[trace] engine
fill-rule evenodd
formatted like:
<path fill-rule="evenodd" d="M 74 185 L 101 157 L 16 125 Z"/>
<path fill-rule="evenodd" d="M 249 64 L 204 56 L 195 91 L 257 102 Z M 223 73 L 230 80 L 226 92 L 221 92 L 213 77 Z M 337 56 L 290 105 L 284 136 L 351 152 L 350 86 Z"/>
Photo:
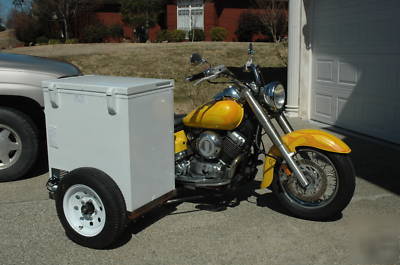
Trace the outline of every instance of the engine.
<path fill-rule="evenodd" d="M 192 142 L 192 146 L 194 155 L 185 157 L 186 158 L 180 157 L 176 159 L 176 174 L 178 178 L 204 179 L 217 179 L 224 178 L 227 169 L 233 160 L 241 154 L 245 148 L 248 141 L 246 139 L 240 132 L 236 131 L 228 132 L 224 135 L 221 135 L 216 132 L 207 130 L 199 134 Z"/>
<path fill-rule="evenodd" d="M 210 131 L 206 131 L 202 133 L 201 133 L 197 139 L 196 142 L 196 151 L 204 158 L 208 160 L 210 159 L 214 159 L 218 158 L 221 152 L 223 140 L 222 139 L 216 132 Z"/>

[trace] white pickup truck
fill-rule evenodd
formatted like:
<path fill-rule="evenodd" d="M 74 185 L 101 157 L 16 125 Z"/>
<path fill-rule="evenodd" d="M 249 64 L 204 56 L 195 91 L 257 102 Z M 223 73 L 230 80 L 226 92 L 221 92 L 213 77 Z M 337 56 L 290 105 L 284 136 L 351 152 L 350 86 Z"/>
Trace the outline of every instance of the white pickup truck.
<path fill-rule="evenodd" d="M 29 172 L 33 167 L 37 161 L 40 150 L 45 151 L 45 141 L 46 137 L 45 128 L 45 122 L 43 108 L 43 93 L 41 87 L 41 81 L 51 79 L 81 75 L 80 70 L 75 66 L 66 62 L 31 56 L 6 53 L 0 52 L 0 182 L 5 181 L 17 180 Z"/>

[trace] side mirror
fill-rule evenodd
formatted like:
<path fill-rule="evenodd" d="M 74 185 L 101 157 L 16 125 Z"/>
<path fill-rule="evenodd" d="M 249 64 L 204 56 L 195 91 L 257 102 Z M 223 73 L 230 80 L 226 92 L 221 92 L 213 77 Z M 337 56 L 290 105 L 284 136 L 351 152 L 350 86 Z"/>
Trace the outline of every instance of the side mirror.
<path fill-rule="evenodd" d="M 194 65 L 198 65 L 204 62 L 205 61 L 200 54 L 196 53 L 193 53 L 190 58 L 190 63 Z"/>

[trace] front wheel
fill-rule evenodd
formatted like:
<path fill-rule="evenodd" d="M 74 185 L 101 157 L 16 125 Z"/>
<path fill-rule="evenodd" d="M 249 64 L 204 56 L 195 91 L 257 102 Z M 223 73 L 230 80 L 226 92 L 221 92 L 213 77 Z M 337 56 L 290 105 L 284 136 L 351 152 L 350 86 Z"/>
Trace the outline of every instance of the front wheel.
<path fill-rule="evenodd" d="M 25 114 L 16 109 L 4 107 L 0 107 L 0 182 L 17 180 L 24 176 L 32 167 L 37 159 L 39 150 L 39 133 L 37 127 L 29 117 Z"/>
<path fill-rule="evenodd" d="M 93 168 L 81 168 L 73 171 L 62 178 L 55 196 L 56 206 L 58 215 L 68 237 L 73 241 L 83 246 L 98 249 L 106 248 L 114 244 L 118 240 L 125 228 L 127 219 L 126 212 L 126 208 L 122 193 L 115 182 L 107 175 L 101 171 Z"/>
<path fill-rule="evenodd" d="M 310 184 L 305 189 L 291 173 L 285 161 L 275 166 L 275 179 L 273 185 L 274 191 L 282 205 L 290 211 L 294 215 L 301 218 L 315 220 L 322 220 L 331 218 L 340 213 L 349 203 L 353 195 L 355 188 L 355 172 L 349 155 L 327 152 L 320 150 L 308 148 L 303 148 L 298 150 L 294 158 Z"/>

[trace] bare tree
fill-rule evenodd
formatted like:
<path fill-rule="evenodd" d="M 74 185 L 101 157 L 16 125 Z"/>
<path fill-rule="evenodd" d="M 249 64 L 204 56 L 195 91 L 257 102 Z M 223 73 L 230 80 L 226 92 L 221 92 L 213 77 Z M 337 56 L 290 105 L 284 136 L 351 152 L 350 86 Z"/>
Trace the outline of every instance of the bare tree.
<path fill-rule="evenodd" d="M 148 36 L 148 30 L 153 26 L 157 24 L 159 15 L 163 10 L 165 2 L 164 0 L 120 0 L 121 6 L 122 21 L 134 29 L 139 40 L 139 41 L 143 42 L 147 40 Z"/>
<path fill-rule="evenodd" d="M 102 0 L 33 0 L 32 7 L 33 14 L 39 17 L 46 17 L 50 20 L 57 20 L 62 22 L 65 40 L 70 38 L 70 29 L 73 22 L 78 16 L 84 12 L 92 10 L 97 6 L 102 3 Z"/>
<path fill-rule="evenodd" d="M 259 16 L 262 23 L 268 30 L 272 36 L 274 42 L 280 42 L 282 36 L 287 35 L 288 16 L 287 5 L 288 1 L 278 0 L 253 0 L 255 6 L 259 8 L 260 10 Z"/>
<path fill-rule="evenodd" d="M 31 11 L 32 1 L 33 0 L 13 0 L 12 2 L 14 7 L 18 12 L 29 13 Z"/>

